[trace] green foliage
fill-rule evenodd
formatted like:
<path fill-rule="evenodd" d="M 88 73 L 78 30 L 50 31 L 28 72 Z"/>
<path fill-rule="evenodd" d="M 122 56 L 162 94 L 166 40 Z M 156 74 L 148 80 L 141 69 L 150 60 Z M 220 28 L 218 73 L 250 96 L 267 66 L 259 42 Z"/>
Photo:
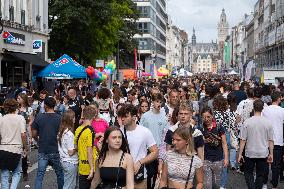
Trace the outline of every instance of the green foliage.
<path fill-rule="evenodd" d="M 117 45 L 119 41 L 121 43 L 120 47 L 126 51 L 131 52 L 137 44 L 135 42 L 132 38 L 135 33 L 138 33 L 136 27 L 136 21 L 139 15 L 137 11 L 135 3 L 130 0 L 49 0 L 49 26 L 52 30 L 50 34 L 49 47 L 49 54 L 52 59 L 55 59 L 64 53 L 76 58 L 80 63 L 89 64 L 93 63 L 95 59 L 105 58 L 117 52 Z"/>

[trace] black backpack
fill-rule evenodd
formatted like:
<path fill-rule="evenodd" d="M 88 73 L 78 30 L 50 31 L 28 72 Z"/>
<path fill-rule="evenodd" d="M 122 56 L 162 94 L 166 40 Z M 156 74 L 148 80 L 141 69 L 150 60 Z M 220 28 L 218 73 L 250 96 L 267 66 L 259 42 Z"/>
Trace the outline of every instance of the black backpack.
<path fill-rule="evenodd" d="M 93 128 L 94 127 L 92 127 L 88 125 L 89 126 L 86 126 L 82 129 L 78 135 L 76 142 L 77 146 L 78 144 L 78 142 L 81 135 L 86 129 L 90 129 L 92 134 L 92 144 L 94 145 L 95 136 L 95 132 Z"/>

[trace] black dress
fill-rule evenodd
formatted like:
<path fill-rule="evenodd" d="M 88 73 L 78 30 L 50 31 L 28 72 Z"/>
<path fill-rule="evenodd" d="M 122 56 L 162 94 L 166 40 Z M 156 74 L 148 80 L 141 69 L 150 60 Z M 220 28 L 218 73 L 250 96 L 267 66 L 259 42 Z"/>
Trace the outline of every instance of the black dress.
<path fill-rule="evenodd" d="M 126 185 L 126 169 L 125 169 L 122 167 L 121 166 L 124 155 L 124 153 L 123 151 L 121 158 L 120 157 L 119 167 L 101 167 L 100 170 L 100 176 L 102 181 L 100 185 L 103 188 L 116 188 L 125 187 Z"/>

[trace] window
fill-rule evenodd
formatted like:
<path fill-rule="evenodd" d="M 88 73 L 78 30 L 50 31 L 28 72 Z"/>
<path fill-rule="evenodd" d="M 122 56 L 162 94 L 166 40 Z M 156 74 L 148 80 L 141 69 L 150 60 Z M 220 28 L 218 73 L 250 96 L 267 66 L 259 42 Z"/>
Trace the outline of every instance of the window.
<path fill-rule="evenodd" d="M 138 29 L 141 30 L 143 29 L 143 23 L 138 23 Z"/>
<path fill-rule="evenodd" d="M 150 9 L 152 9 L 148 6 L 140 6 L 139 5 L 138 10 L 140 13 L 140 17 L 143 18 L 149 18 L 150 16 Z"/>
<path fill-rule="evenodd" d="M 21 24 L 24 25 L 25 25 L 25 10 L 21 10 Z"/>
<path fill-rule="evenodd" d="M 14 22 L 14 6 L 10 6 L 9 11 L 9 19 L 10 21 Z"/>
<path fill-rule="evenodd" d="M 275 4 L 272 4 L 271 7 L 271 13 L 274 13 L 275 11 Z"/>
<path fill-rule="evenodd" d="M 143 33 L 149 33 L 148 27 L 148 23 L 144 23 L 144 28 Z"/>
<path fill-rule="evenodd" d="M 139 49 L 144 50 L 148 49 L 148 40 L 146 39 L 140 39 L 139 42 Z"/>
<path fill-rule="evenodd" d="M 139 23 L 138 24 L 138 30 L 142 32 L 143 33 L 149 33 L 149 28 L 148 23 L 145 23 L 141 22 Z"/>

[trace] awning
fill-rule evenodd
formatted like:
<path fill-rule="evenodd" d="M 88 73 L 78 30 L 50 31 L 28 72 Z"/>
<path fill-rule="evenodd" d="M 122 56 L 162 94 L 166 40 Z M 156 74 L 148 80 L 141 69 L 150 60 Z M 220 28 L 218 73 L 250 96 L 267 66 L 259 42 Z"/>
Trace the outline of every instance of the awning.
<path fill-rule="evenodd" d="M 32 64 L 33 65 L 45 67 L 46 66 L 50 64 L 44 60 L 40 57 L 34 54 L 25 53 L 15 52 L 7 52 L 5 53 L 13 56 L 15 57 L 15 58 L 23 60 Z"/>

